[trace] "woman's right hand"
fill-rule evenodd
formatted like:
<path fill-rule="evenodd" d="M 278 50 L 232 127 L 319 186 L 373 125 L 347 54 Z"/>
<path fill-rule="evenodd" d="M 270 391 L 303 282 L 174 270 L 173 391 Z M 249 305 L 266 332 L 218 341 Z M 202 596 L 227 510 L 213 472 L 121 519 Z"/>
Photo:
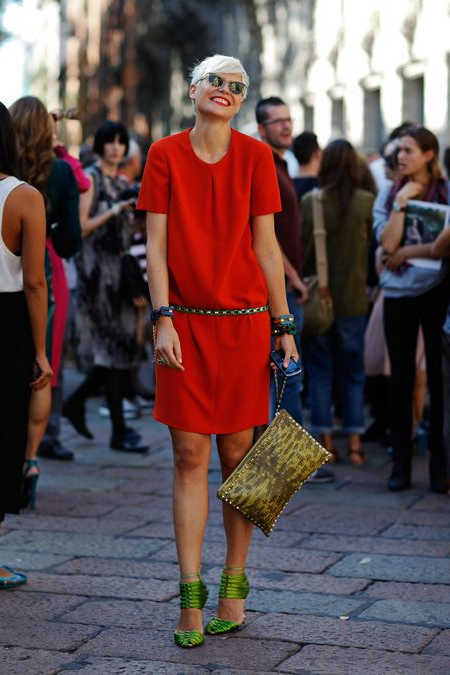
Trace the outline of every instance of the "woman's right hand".
<path fill-rule="evenodd" d="M 415 181 L 409 181 L 396 193 L 395 200 L 403 207 L 405 207 L 410 199 L 413 199 L 421 194 L 424 186 L 420 183 Z"/>
<path fill-rule="evenodd" d="M 179 337 L 173 325 L 171 318 L 167 317 L 159 317 L 157 324 L 155 350 L 155 360 L 157 364 L 163 366 L 183 371 L 181 347 Z"/>
<path fill-rule="evenodd" d="M 30 385 L 33 390 L 38 390 L 43 388 L 49 384 L 53 375 L 53 371 L 47 358 L 45 354 L 36 355 L 35 362 L 35 368 L 38 374 L 36 378 L 31 381 Z"/>

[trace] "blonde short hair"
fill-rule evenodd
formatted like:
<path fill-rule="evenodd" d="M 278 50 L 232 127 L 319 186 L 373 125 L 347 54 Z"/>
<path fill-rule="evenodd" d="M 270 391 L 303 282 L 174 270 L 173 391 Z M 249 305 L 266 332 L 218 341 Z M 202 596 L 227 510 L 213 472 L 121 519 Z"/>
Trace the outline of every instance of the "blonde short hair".
<path fill-rule="evenodd" d="M 222 73 L 241 74 L 243 82 L 248 89 L 249 83 L 249 77 L 240 60 L 236 58 L 219 54 L 215 54 L 206 58 L 192 68 L 191 73 L 191 85 L 195 85 L 204 77 L 209 73 Z"/>

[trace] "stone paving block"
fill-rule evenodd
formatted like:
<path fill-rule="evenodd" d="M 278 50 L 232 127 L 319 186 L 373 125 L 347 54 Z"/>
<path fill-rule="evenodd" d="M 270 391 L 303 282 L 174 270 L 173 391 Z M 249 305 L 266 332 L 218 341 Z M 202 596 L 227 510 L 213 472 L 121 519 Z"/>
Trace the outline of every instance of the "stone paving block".
<path fill-rule="evenodd" d="M 378 619 L 402 623 L 407 623 L 443 627 L 450 627 L 450 605 L 448 604 L 433 602 L 420 602 L 396 600 L 381 600 L 376 602 L 360 614 L 360 618 Z"/>
<path fill-rule="evenodd" d="M 341 595 L 349 595 L 362 590 L 370 584 L 370 580 L 360 579 L 346 579 L 322 574 L 322 575 L 294 573 L 288 573 L 275 570 L 263 570 L 247 567 L 248 574 L 250 582 L 252 588 L 266 588 L 275 590 L 304 591 Z M 203 574 L 203 578 L 206 583 L 217 584 L 220 579 L 222 567 L 216 567 Z"/>
<path fill-rule="evenodd" d="M 390 507 L 402 509 L 410 506 L 417 502 L 419 496 L 409 492 L 403 493 L 387 493 L 384 486 L 374 493 L 367 489 L 364 483 L 364 489 L 360 491 L 343 488 L 338 490 L 332 489 L 326 486 L 320 487 L 315 485 L 313 489 L 302 489 L 299 493 L 299 505 L 305 504 L 336 505 L 352 507 L 368 507 L 385 508 Z"/>
<path fill-rule="evenodd" d="M 298 649 L 291 643 L 276 641 L 239 639 L 233 638 L 222 639 L 217 637 L 209 639 L 201 647 L 194 649 L 180 649 L 173 642 L 172 632 L 153 632 L 150 637 L 148 630 L 134 630 L 130 640 L 130 632 L 125 629 L 112 628 L 104 630 L 97 636 L 85 643 L 77 652 L 77 657 L 85 654 L 99 656 L 114 656 L 129 657 L 135 659 L 151 659 L 187 665 L 209 665 L 214 664 L 215 668 L 227 667 L 260 671 L 271 669 Z"/>
<path fill-rule="evenodd" d="M 70 560 L 70 556 L 47 553 L 37 553 L 32 551 L 18 550 L 8 546 L 7 548 L 0 548 L 0 556 L 2 564 L 13 567 L 13 568 L 26 571 L 47 569 L 57 564 L 63 563 Z"/>
<path fill-rule="evenodd" d="M 445 542 L 429 541 L 423 546 L 418 545 L 417 542 L 409 540 L 401 540 L 385 539 L 378 537 L 363 537 L 339 535 L 334 536 L 330 535 L 321 535 L 317 534 L 304 539 L 301 544 L 302 548 L 317 550 L 323 550 L 341 552 L 351 551 L 364 552 L 370 552 L 382 554 L 418 555 L 444 557 L 450 554 L 450 542 Z"/>
<path fill-rule="evenodd" d="M 80 595 L 85 596 L 148 599 L 159 601 L 168 600 L 178 595 L 179 590 L 177 582 L 152 579 L 144 579 L 121 577 L 109 577 L 86 575 L 69 575 L 34 573 L 28 584 L 21 589 L 24 593 L 30 591 L 40 591 L 58 593 L 65 593 L 69 590 L 72 595 Z"/>
<path fill-rule="evenodd" d="M 92 624 L 100 626 L 114 626 L 126 628 L 137 628 L 142 629 L 173 632 L 179 617 L 179 607 L 171 603 L 153 602 L 146 600 L 92 600 L 63 615 L 60 620 L 71 623 L 82 624 Z"/>
<path fill-rule="evenodd" d="M 145 505 L 127 506 L 118 506 L 110 515 L 111 517 L 118 520 L 135 518 L 136 527 L 145 525 L 151 522 L 167 523 L 171 525 L 173 521 L 171 509 L 163 509 L 150 505 L 148 500 Z"/>
<path fill-rule="evenodd" d="M 419 540 L 427 540 L 450 541 L 450 528 L 395 524 L 382 533 L 382 537 Z"/>
<path fill-rule="evenodd" d="M 415 653 L 420 651 L 440 632 L 435 628 L 426 628 L 373 621 L 344 620 L 315 616 L 290 616 L 283 614 L 268 614 L 259 618 L 239 634 L 248 638 L 264 638 L 288 640 L 297 643 L 325 644 L 346 647 L 369 648 Z M 76 609 L 75 614 L 80 612 Z"/>
<path fill-rule="evenodd" d="M 23 529 L 28 530 L 44 530 L 50 532 L 71 532 L 85 534 L 95 533 L 99 534 L 112 535 L 126 533 L 130 533 L 136 525 L 132 519 L 121 520 L 117 520 L 106 517 L 101 518 L 79 517 L 64 517 L 48 515 L 32 515 L 28 513 L 25 515 L 13 515 L 8 518 L 8 523 L 11 530 Z"/>
<path fill-rule="evenodd" d="M 58 479 L 58 486 L 65 490 L 90 490 L 94 491 L 105 490 L 114 490 L 122 487 L 124 481 L 116 479 L 103 478 L 95 474 L 87 473 L 82 475 L 75 475 L 69 474 L 63 475 L 59 474 Z M 39 486 L 41 490 L 54 485 L 54 476 L 42 471 L 39 481 Z"/>
<path fill-rule="evenodd" d="M 2 622 L 0 633 L 0 646 L 15 646 L 27 648 L 46 649 L 54 650 L 56 644 L 59 651 L 73 650 L 79 647 L 87 640 L 96 636 L 100 629 L 95 626 L 80 625 L 31 619 L 23 617 L 14 617 L 10 616 L 7 621 Z"/>
<path fill-rule="evenodd" d="M 256 527 L 252 539 L 253 545 L 264 546 L 274 548 L 296 548 L 301 547 L 303 541 L 310 536 L 305 533 L 292 532 L 275 528 L 275 530 L 271 533 L 270 537 L 267 537 Z"/>
<path fill-rule="evenodd" d="M 431 642 L 424 650 L 424 654 L 442 654 L 450 656 L 450 630 L 443 630 L 439 635 L 434 638 Z"/>
<path fill-rule="evenodd" d="M 18 588 L 16 592 L 3 593 L 1 599 L 1 607 L 0 611 L 1 617 L 11 616 L 22 617 L 39 620 L 44 619 L 51 620 L 77 607 L 84 602 L 88 598 L 72 595 L 55 595 L 52 593 L 26 592 L 19 592 Z M 28 586 L 32 588 L 34 575 L 30 575 L 29 582 L 23 588 Z"/>
<path fill-rule="evenodd" d="M 257 545 L 251 545 L 248 560 L 248 567 L 276 569 L 286 571 L 320 573 L 334 563 L 341 557 L 337 554 L 327 554 L 301 550 L 264 547 Z M 224 561 L 225 545 L 207 541 L 203 553 L 203 560 L 204 564 L 222 565 Z M 152 560 L 161 560 L 176 561 L 176 549 L 174 543 L 170 543 L 152 555 Z"/>
<path fill-rule="evenodd" d="M 145 661 L 129 660 L 114 658 L 104 658 L 88 657 L 76 662 L 73 662 L 57 672 L 62 673 L 72 673 L 74 672 L 86 675 L 186 675 L 201 673 L 211 673 L 208 669 L 203 668 L 199 666 L 181 666 L 176 664 L 164 663 L 160 661 Z"/>
<path fill-rule="evenodd" d="M 380 599 L 397 599 L 401 600 L 405 599 L 416 601 L 425 601 L 446 603 L 450 603 L 450 585 L 436 584 L 409 583 L 393 582 L 375 582 L 365 590 L 364 596 L 366 595 Z"/>
<path fill-rule="evenodd" d="M 152 539 L 146 539 L 116 538 L 112 536 L 102 535 L 53 532 L 15 531 L 0 539 L 0 556 L 5 548 L 27 551 L 39 550 L 59 554 L 82 556 L 92 556 L 99 555 L 120 558 L 142 558 L 159 549 L 165 544 L 164 540 Z"/>
<path fill-rule="evenodd" d="M 450 505 L 449 500 L 445 500 L 441 495 L 425 495 L 412 506 L 412 510 L 427 511 L 434 511 L 442 513 L 448 513 L 450 516 Z"/>
<path fill-rule="evenodd" d="M 264 612 L 282 612 L 294 614 L 311 614 L 333 616 L 345 615 L 354 612 L 367 605 L 367 599 L 349 598 L 335 595 L 303 592 L 280 591 L 253 589 L 246 601 L 246 607 L 253 610 Z M 213 605 L 214 599 L 211 595 L 209 602 Z"/>
<path fill-rule="evenodd" d="M 59 669 L 74 660 L 72 655 L 53 651 L 48 651 L 41 649 L 25 649 L 18 647 L 0 647 L 0 672 L 6 675 L 46 675 L 52 673 L 61 672 Z"/>
<path fill-rule="evenodd" d="M 450 670 L 450 659 L 443 657 L 437 657 L 394 653 L 375 650 L 309 645 L 292 657 L 281 663 L 276 670 L 285 673 L 296 673 L 315 675 L 438 675 L 447 675 Z"/>
<path fill-rule="evenodd" d="M 254 675 L 256 671 L 252 670 L 247 670 L 221 669 L 212 671 L 212 675 Z M 258 675 L 268 675 L 269 672 L 275 672 L 273 671 L 258 671 Z"/>
<path fill-rule="evenodd" d="M 278 524 L 279 529 L 288 529 L 294 531 L 330 534 L 363 535 L 374 535 L 394 523 L 399 513 L 397 509 L 358 507 L 358 517 L 355 517 L 355 506 L 335 505 L 324 504 L 320 509 L 313 505 L 306 506 L 281 520 Z"/>
<path fill-rule="evenodd" d="M 398 523 L 401 523 L 415 525 L 428 525 L 437 528 L 448 528 L 450 524 L 450 514 L 445 512 L 442 513 L 429 511 L 422 511 L 407 509 L 400 514 L 397 520 Z"/>
<path fill-rule="evenodd" d="M 84 558 L 76 558 L 69 561 L 58 566 L 51 571 L 55 573 L 108 576 L 115 576 L 163 579 L 179 579 L 179 568 L 177 564 L 158 562 L 151 562 L 137 561 L 132 559 L 126 560 L 95 558 L 86 557 Z"/>
<path fill-rule="evenodd" d="M 357 553 L 348 555 L 328 570 L 328 574 L 339 576 L 372 578 L 376 580 L 405 581 L 427 583 L 450 583 L 450 560 L 443 558 L 433 558 L 431 562 L 427 557 L 411 556 L 393 556 L 375 554 L 367 555 Z"/>

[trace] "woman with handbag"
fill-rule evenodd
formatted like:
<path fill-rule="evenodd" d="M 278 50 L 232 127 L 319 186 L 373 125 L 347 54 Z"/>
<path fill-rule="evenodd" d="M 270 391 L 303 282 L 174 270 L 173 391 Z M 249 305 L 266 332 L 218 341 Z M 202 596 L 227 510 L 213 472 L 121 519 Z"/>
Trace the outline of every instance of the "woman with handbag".
<path fill-rule="evenodd" d="M 343 138 L 330 143 L 323 152 L 318 179 L 320 191 L 307 193 L 302 200 L 304 260 L 305 278 L 318 272 L 318 290 L 310 296 L 316 302 L 318 314 L 323 304 L 328 311 L 321 312 L 322 321 L 317 322 L 316 334 L 309 334 L 304 341 L 304 359 L 309 385 L 313 433 L 320 436 L 324 445 L 336 461 L 338 457 L 333 445 L 332 434 L 333 422 L 332 407 L 334 382 L 337 383 L 339 400 L 343 411 L 343 430 L 348 436 L 348 460 L 355 465 L 363 464 L 365 459 L 361 449 L 360 436 L 364 431 L 364 335 L 368 305 L 366 291 L 368 252 L 372 223 L 373 194 L 360 188 L 361 173 L 360 160 L 352 145 Z M 305 331 L 308 327 L 309 308 L 305 306 Z M 324 222 L 317 233 L 319 218 Z"/>
<path fill-rule="evenodd" d="M 87 372 L 86 378 L 64 403 L 63 414 L 80 434 L 88 438 L 93 437 L 85 422 L 85 402 L 88 397 L 95 395 L 101 385 L 105 386 L 106 396 L 112 427 L 110 447 L 118 451 L 145 453 L 148 449 L 137 432 L 125 425 L 122 404 L 124 382 L 138 355 L 137 334 L 138 309 L 130 296 L 128 279 L 129 259 L 128 252 L 132 239 L 132 229 L 130 214 L 134 198 L 121 198 L 128 186 L 127 180 L 119 174 L 120 164 L 127 152 L 129 142 L 128 133 L 124 125 L 118 122 L 107 121 L 97 130 L 94 140 L 94 150 L 100 160 L 86 170 L 91 180 L 91 184 L 81 205 L 83 245 L 75 260 L 78 274 L 78 309 L 77 320 L 80 339 L 78 354 L 82 366 Z"/>
<path fill-rule="evenodd" d="M 450 292 L 450 280 L 447 267 L 442 264 L 410 264 L 410 258 L 433 258 L 432 241 L 417 242 L 417 234 L 420 230 L 421 219 L 413 219 L 412 227 L 405 227 L 405 214 L 410 200 L 417 200 L 445 205 L 449 203 L 449 185 L 443 176 L 439 161 L 439 145 L 436 136 L 425 127 L 413 126 L 403 130 L 399 137 L 397 161 L 400 177 L 393 185 L 384 204 L 379 205 L 374 215 L 376 232 L 385 252 L 385 267 L 379 280 L 384 294 L 384 326 L 391 367 L 391 391 L 393 466 L 388 488 L 395 491 L 410 488 L 412 453 L 412 407 L 414 384 L 416 349 L 419 325 L 422 329 L 425 346 L 427 379 L 430 398 L 429 469 L 431 491 L 439 493 L 447 493 L 447 470 L 443 434 L 443 386 L 441 362 L 441 330 L 444 323 Z"/>
<path fill-rule="evenodd" d="M 280 209 L 279 189 L 270 147 L 229 127 L 244 102 L 249 79 L 241 63 L 233 57 L 215 55 L 204 60 L 193 69 L 189 93 L 196 113 L 195 127 L 156 142 L 150 147 L 137 208 L 148 212 L 148 272 L 156 337 L 156 387 L 155 418 L 169 426 L 174 450 L 174 521 L 180 572 L 181 617 L 173 639 L 181 647 L 194 647 L 204 642 L 201 610 L 206 602 L 207 590 L 200 576 L 201 552 L 208 511 L 208 491 L 207 478 L 212 434 L 216 434 L 224 479 L 231 473 L 253 444 L 253 427 L 267 423 L 269 408 L 269 363 L 271 323 L 278 331 L 276 346 L 284 350 L 286 367 L 291 357 L 298 358 L 292 331 L 293 317 L 288 314 L 281 255 L 274 233 L 273 213 Z M 205 629 L 208 634 L 222 634 L 241 628 L 244 621 L 244 602 L 249 589 L 245 566 L 253 525 L 226 504 L 223 511 L 227 550 L 220 586 L 218 614 Z"/>

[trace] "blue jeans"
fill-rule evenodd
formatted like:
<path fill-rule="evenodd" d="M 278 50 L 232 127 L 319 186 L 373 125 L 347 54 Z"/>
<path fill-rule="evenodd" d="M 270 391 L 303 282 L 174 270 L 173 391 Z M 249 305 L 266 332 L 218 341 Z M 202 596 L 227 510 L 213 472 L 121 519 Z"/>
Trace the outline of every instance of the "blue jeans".
<path fill-rule="evenodd" d="M 312 430 L 313 434 L 330 433 L 333 427 L 332 409 L 333 395 L 333 385 L 336 380 L 339 396 L 343 411 L 343 431 L 347 433 L 363 433 L 365 429 L 364 418 L 364 337 L 366 322 L 366 316 L 355 316 L 336 320 L 329 332 L 323 335 L 311 337 L 304 340 L 304 359 L 307 372 L 311 404 L 311 414 Z"/>
<path fill-rule="evenodd" d="M 302 424 L 302 412 L 300 394 L 303 388 L 303 376 L 300 374 L 289 378 L 287 380 L 281 405 L 281 408 L 286 410 L 299 424 Z M 287 292 L 287 298 L 290 313 L 294 315 L 297 329 L 297 334 L 295 338 L 297 349 L 300 356 L 300 336 L 303 325 L 303 310 L 302 305 L 296 302 L 297 297 L 295 293 L 291 292 Z M 276 396 L 274 380 L 274 376 L 272 372 L 271 383 L 271 410 L 270 419 L 273 419 L 276 408 Z M 280 393 L 284 377 L 279 372 L 278 382 Z"/>

